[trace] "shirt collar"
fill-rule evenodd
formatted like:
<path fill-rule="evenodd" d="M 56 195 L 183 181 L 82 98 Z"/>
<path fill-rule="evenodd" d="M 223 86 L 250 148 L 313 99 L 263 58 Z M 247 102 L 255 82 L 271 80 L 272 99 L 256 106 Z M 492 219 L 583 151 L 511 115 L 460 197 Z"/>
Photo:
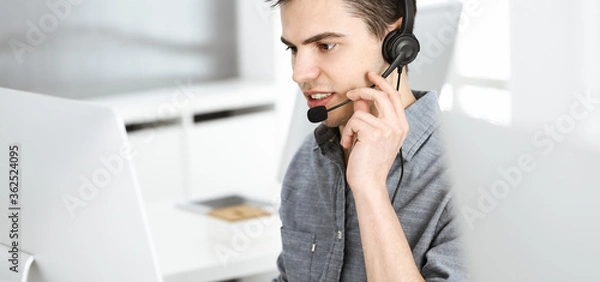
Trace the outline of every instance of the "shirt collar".
<path fill-rule="evenodd" d="M 413 91 L 416 101 L 405 110 L 406 115 L 410 130 L 403 144 L 402 149 L 403 156 L 408 162 L 429 137 L 435 129 L 439 128 L 439 118 L 440 112 L 437 94 L 435 91 Z M 322 124 L 314 130 L 314 136 L 317 144 L 322 150 L 326 150 L 325 144 L 338 140 L 339 131 L 337 127 L 328 127 Z"/>

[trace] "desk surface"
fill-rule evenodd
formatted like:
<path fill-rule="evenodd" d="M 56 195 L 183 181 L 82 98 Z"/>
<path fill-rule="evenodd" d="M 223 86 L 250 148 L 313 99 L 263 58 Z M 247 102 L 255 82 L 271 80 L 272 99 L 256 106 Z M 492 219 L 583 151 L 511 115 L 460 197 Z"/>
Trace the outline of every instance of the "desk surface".
<path fill-rule="evenodd" d="M 271 216 L 232 224 L 224 222 L 202 215 L 183 210 L 177 207 L 175 200 L 167 200 L 162 202 L 146 204 L 146 207 L 150 230 L 157 254 L 160 269 L 166 282 L 195 281 L 199 282 L 204 281 L 228 280 L 272 271 L 276 270 L 276 259 L 281 250 L 281 242 L 279 230 L 281 224 L 276 213 Z"/>

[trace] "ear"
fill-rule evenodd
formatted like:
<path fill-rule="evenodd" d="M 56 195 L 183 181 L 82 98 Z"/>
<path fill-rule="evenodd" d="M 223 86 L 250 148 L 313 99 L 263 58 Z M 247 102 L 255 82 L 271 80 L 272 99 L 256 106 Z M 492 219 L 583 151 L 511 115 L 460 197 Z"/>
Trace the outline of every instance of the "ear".
<path fill-rule="evenodd" d="M 396 29 L 400 29 L 402 25 L 403 17 L 398 18 L 395 22 L 388 26 L 388 32 L 389 32 Z"/>

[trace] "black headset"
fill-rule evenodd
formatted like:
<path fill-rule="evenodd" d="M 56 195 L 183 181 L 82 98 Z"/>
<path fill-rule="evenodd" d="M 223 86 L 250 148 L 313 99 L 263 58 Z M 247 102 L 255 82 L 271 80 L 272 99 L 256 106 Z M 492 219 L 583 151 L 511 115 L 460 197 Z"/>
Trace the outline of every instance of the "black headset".
<path fill-rule="evenodd" d="M 401 28 L 391 31 L 385 38 L 382 47 L 383 58 L 389 63 L 392 64 L 401 56 L 398 63 L 399 67 L 406 66 L 415 60 L 420 50 L 420 44 L 417 38 L 414 36 L 413 31 L 415 15 L 415 9 L 413 0 L 404 0 L 405 5 Z"/>
<path fill-rule="evenodd" d="M 405 3 L 404 7 L 405 9 L 401 28 L 391 31 L 384 40 L 382 47 L 383 58 L 390 64 L 390 66 L 385 73 L 389 74 L 393 69 L 397 67 L 400 74 L 402 70 L 402 67 L 409 64 L 415 60 L 420 50 L 420 43 L 413 33 L 415 13 L 414 4 L 413 0 L 403 0 Z M 398 183 L 391 198 L 391 204 L 393 205 L 402 181 L 404 172 L 404 161 L 402 155 L 402 148 L 399 149 L 400 157 L 401 171 Z M 400 85 L 400 77 L 398 77 L 398 82 L 397 91 Z"/>

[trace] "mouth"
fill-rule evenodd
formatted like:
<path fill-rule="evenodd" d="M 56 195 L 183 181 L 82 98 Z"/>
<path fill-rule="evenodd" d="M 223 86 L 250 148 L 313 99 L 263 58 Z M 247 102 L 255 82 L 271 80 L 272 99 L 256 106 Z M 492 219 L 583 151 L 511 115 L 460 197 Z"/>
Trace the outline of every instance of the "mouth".
<path fill-rule="evenodd" d="M 334 92 L 322 92 L 312 91 L 310 92 L 304 93 L 307 100 L 308 107 L 311 108 L 319 106 L 325 106 L 334 96 L 335 98 Z"/>
<path fill-rule="evenodd" d="M 331 96 L 333 94 L 331 93 L 320 93 L 316 94 L 310 95 L 310 98 L 314 100 L 321 100 Z"/>

